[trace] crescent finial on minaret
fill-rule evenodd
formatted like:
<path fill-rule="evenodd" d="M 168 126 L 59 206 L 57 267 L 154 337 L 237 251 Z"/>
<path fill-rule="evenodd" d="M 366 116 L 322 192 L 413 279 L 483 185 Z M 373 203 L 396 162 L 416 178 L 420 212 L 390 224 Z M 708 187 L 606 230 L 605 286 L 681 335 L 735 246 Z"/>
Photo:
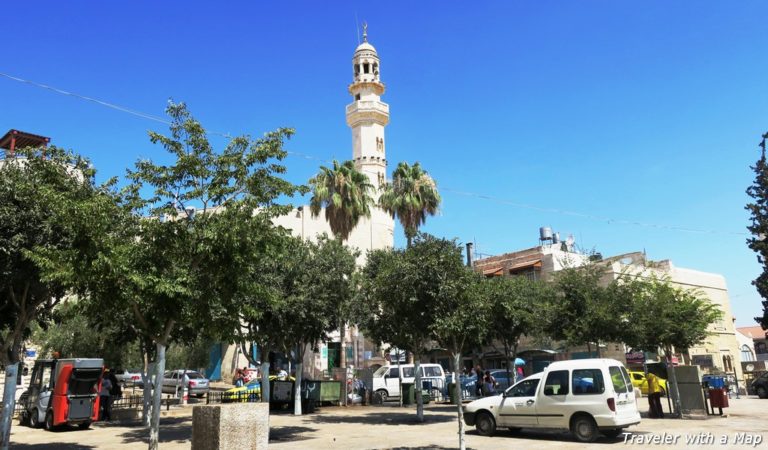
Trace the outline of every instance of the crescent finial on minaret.
<path fill-rule="evenodd" d="M 367 42 L 367 22 L 364 22 L 363 25 L 363 42 Z"/>

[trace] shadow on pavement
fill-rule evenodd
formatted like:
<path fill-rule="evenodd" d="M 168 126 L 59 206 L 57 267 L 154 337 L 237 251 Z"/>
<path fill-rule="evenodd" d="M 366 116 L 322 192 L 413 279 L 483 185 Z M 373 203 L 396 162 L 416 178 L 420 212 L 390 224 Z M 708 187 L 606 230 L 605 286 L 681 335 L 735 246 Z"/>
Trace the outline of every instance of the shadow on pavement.
<path fill-rule="evenodd" d="M 312 439 L 312 436 L 302 435 L 302 433 L 310 433 L 318 430 L 314 428 L 295 426 L 281 426 L 279 427 L 270 427 L 269 436 L 269 443 L 285 442 L 292 441 L 298 441 Z"/>
<path fill-rule="evenodd" d="M 356 424 L 379 425 L 418 425 L 456 421 L 457 417 L 441 414 L 431 414 L 429 410 L 425 410 L 424 415 L 424 422 L 418 422 L 415 411 L 405 410 L 407 411 L 398 410 L 400 411 L 371 412 L 355 415 L 316 415 L 307 417 L 307 421 L 322 424 L 330 424 L 339 423 Z"/>
<path fill-rule="evenodd" d="M 191 440 L 192 430 L 192 421 L 190 417 L 177 417 L 173 418 L 165 418 L 160 420 L 159 443 L 176 442 L 187 442 Z M 149 442 L 149 429 L 137 425 L 135 429 L 123 433 L 118 436 L 123 438 L 123 442 L 129 443 L 136 442 Z"/>
<path fill-rule="evenodd" d="M 545 441 L 559 441 L 575 443 L 577 442 L 569 432 L 559 431 L 547 431 L 531 429 L 524 429 L 520 431 L 509 431 L 501 429 L 493 435 L 493 439 L 503 439 L 507 438 L 514 439 L 536 440 Z M 597 440 L 589 444 L 584 445 L 606 444 L 610 445 L 622 442 L 623 444 L 624 438 L 623 434 L 616 438 L 608 438 L 601 435 Z M 465 434 L 475 436 L 480 436 L 475 429 L 467 429 Z M 647 434 L 644 432 L 630 432 L 633 434 Z"/>
<path fill-rule="evenodd" d="M 53 443 L 29 444 L 15 444 L 11 441 L 10 449 L 19 450 L 88 450 L 97 448 L 97 447 L 72 443 L 63 443 L 59 442 Z"/>

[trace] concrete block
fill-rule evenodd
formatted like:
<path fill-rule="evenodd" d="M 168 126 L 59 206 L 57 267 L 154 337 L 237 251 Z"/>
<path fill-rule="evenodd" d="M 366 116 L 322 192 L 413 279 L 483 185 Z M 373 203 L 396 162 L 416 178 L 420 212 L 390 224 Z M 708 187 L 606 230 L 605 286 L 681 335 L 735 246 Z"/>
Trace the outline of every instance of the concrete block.
<path fill-rule="evenodd" d="M 267 449 L 269 438 L 269 405 L 265 403 L 234 403 L 232 404 L 206 405 L 194 406 L 193 411 L 192 438 L 192 450 L 237 450 L 250 449 L 257 450 Z"/>

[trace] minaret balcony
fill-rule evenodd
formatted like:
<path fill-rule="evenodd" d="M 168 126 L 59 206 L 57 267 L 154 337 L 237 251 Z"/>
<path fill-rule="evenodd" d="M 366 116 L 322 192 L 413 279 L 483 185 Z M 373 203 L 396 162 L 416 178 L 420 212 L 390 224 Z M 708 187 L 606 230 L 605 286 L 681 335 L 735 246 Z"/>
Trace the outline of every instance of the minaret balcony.
<path fill-rule="evenodd" d="M 346 106 L 346 115 L 348 125 L 352 127 L 359 123 L 370 122 L 375 122 L 385 126 L 389 120 L 389 106 L 385 103 L 377 101 L 356 101 Z"/>

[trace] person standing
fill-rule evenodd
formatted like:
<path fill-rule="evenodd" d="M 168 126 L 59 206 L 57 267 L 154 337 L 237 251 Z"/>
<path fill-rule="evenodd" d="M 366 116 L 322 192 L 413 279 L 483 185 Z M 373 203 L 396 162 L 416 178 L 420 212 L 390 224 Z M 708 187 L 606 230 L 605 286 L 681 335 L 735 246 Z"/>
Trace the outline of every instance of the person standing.
<path fill-rule="evenodd" d="M 482 392 L 484 373 L 481 367 L 482 366 L 478 364 L 475 369 L 476 382 L 475 391 L 476 389 L 475 395 L 478 397 L 482 396 Z"/>
<path fill-rule="evenodd" d="M 111 393 L 113 386 L 109 376 L 110 374 L 108 370 L 103 377 L 102 380 L 100 392 L 100 399 L 101 421 L 111 421 Z"/>
<path fill-rule="evenodd" d="M 660 399 L 661 395 L 661 388 L 659 378 L 651 372 L 648 372 L 647 377 L 649 409 L 649 418 L 663 418 L 664 416 Z"/>
<path fill-rule="evenodd" d="M 483 395 L 488 396 L 495 395 L 496 379 L 491 375 L 490 371 L 485 371 L 485 375 L 483 378 L 482 387 L 483 385 Z"/>

